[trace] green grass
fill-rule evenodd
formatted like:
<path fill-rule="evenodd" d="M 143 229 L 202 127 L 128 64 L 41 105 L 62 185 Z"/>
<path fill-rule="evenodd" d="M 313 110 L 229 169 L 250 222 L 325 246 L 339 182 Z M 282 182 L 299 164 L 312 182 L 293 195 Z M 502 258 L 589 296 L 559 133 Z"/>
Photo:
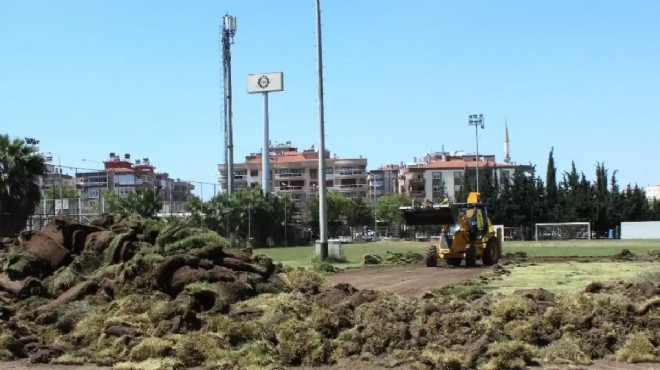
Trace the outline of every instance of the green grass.
<path fill-rule="evenodd" d="M 537 265 L 509 268 L 512 274 L 504 276 L 502 280 L 494 280 L 489 282 L 488 287 L 503 293 L 510 293 L 519 289 L 528 289 L 543 288 L 555 292 L 571 292 L 580 290 L 593 281 L 631 280 L 641 271 L 650 266 L 650 262 L 571 262 L 558 263 L 542 263 Z"/>
<path fill-rule="evenodd" d="M 615 254 L 626 248 L 636 254 L 644 255 L 650 249 L 660 250 L 660 240 L 572 240 L 568 241 L 508 241 L 504 243 L 503 252 L 525 251 L 530 257 L 549 257 L 568 256 L 587 257 L 610 256 Z M 348 262 L 334 265 L 341 267 L 354 267 L 362 265 L 362 255 L 369 254 L 385 255 L 386 251 L 404 253 L 411 251 L 424 254 L 429 242 L 401 241 L 379 241 L 379 242 L 343 244 L 344 255 Z M 275 261 L 291 266 L 312 266 L 312 260 L 314 256 L 314 247 L 309 246 L 301 247 L 282 247 L 257 249 L 254 253 L 261 253 L 270 257 Z"/>
<path fill-rule="evenodd" d="M 380 242 L 342 244 L 342 247 L 347 263 L 335 263 L 334 265 L 340 267 L 354 267 L 362 265 L 362 259 L 365 254 L 373 254 L 384 255 L 388 251 L 405 253 L 409 251 L 417 252 L 423 254 L 429 243 L 415 242 L 406 242 L 378 241 Z M 312 261 L 315 256 L 314 246 L 304 246 L 302 247 L 285 247 L 256 249 L 254 253 L 259 253 L 264 254 L 270 257 L 275 261 L 291 266 L 303 266 L 308 267 L 312 265 Z"/>
<path fill-rule="evenodd" d="M 599 240 L 578 240 L 556 241 L 508 241 L 504 243 L 503 250 L 504 253 L 521 251 L 526 252 L 529 257 L 559 257 L 563 256 L 570 257 L 594 257 L 611 256 L 617 254 L 623 249 L 627 249 L 636 254 L 645 255 L 647 251 L 653 249 L 660 250 L 660 240 L 621 240 L 601 239 Z"/>

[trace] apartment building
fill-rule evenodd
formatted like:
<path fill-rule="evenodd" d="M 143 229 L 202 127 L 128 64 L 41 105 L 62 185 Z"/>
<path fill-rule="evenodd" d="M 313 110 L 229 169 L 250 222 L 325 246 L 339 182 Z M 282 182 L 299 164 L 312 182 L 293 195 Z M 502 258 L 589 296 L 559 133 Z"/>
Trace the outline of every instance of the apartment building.
<path fill-rule="evenodd" d="M 483 178 L 483 171 L 491 171 L 492 177 L 497 179 L 500 184 L 506 181 L 511 181 L 515 168 L 521 168 L 526 171 L 532 170 L 530 165 L 520 165 L 510 162 L 497 162 L 494 155 L 479 155 L 478 159 L 476 155 L 458 151 L 452 153 L 448 152 L 439 152 L 426 154 L 420 161 L 416 157 L 412 163 L 403 165 L 399 172 L 399 186 L 396 193 L 405 194 L 420 201 L 426 199 L 437 201 L 447 198 L 453 199 L 460 190 L 465 178 L 473 187 L 476 182 L 477 166 L 479 167 L 480 178 Z"/>
<path fill-rule="evenodd" d="M 660 185 L 648 185 L 645 189 L 645 193 L 648 200 L 651 201 L 655 199 L 660 199 Z"/>
<path fill-rule="evenodd" d="M 103 211 L 103 206 L 100 202 L 100 198 L 104 190 L 113 192 L 121 196 L 133 193 L 137 187 L 146 187 L 158 191 L 163 202 L 163 213 L 182 212 L 185 204 L 193 195 L 194 185 L 177 179 L 171 179 L 167 173 L 159 173 L 155 171 L 156 167 L 150 162 L 149 158 L 131 159 L 131 154 L 127 153 L 122 157 L 111 151 L 108 158 L 103 163 L 105 168 L 94 171 L 80 172 L 76 173 L 76 184 L 81 200 L 82 211 L 98 210 Z"/>
<path fill-rule="evenodd" d="M 308 200 L 318 191 L 319 172 L 318 161 L 318 151 L 313 148 L 300 151 L 288 141 L 284 143 L 276 143 L 269 148 L 271 168 L 271 187 L 274 193 L 286 195 L 295 202 L 298 209 L 306 209 Z M 330 152 L 326 150 L 326 186 L 329 191 L 334 191 L 345 197 L 355 199 L 367 197 L 368 188 L 367 183 L 367 158 L 347 159 L 331 156 Z M 253 153 L 245 157 L 245 162 L 234 164 L 234 179 L 235 189 L 240 190 L 248 187 L 261 186 L 262 180 L 261 165 L 262 157 L 261 153 Z M 225 177 L 226 167 L 223 163 L 218 166 L 220 174 L 219 179 L 220 188 L 224 190 L 227 182 Z"/>
<path fill-rule="evenodd" d="M 395 193 L 397 192 L 399 181 L 399 172 L 401 168 L 401 165 L 390 164 L 368 172 L 367 182 L 368 180 L 368 197 L 371 199 L 376 199 L 384 195 Z"/>

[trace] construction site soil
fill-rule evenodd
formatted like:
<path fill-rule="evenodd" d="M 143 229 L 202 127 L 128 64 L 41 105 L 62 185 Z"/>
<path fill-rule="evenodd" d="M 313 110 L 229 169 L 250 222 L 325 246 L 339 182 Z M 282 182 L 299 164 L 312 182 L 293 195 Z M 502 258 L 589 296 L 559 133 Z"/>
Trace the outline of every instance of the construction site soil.
<path fill-rule="evenodd" d="M 562 370 L 572 365 L 596 369 L 649 369 L 647 365 L 632 366 L 624 363 L 652 363 L 660 360 L 660 286 L 657 271 L 633 282 L 592 283 L 577 293 L 559 295 L 543 289 L 520 290 L 508 295 L 484 291 L 483 282 L 510 273 L 504 265 L 478 269 L 429 269 L 416 265 L 350 270 L 327 278 L 309 269 L 286 267 L 229 242 L 209 230 L 131 217 L 116 222 L 108 214 L 88 226 L 58 218 L 41 231 L 24 233 L 17 239 L 0 239 L 0 362 L 0 369 L 22 369 L 32 366 L 78 365 L 78 369 L 98 369 L 97 364 L 119 370 L 173 370 L 202 366 L 208 369 L 270 369 L 305 368 L 376 369 L 385 367 L 403 369 L 498 370 L 550 365 Z M 635 257 L 622 252 L 623 261 Z"/>
<path fill-rule="evenodd" d="M 350 284 L 359 289 L 370 289 L 395 293 L 405 297 L 411 297 L 441 286 L 456 284 L 475 277 L 479 275 L 490 268 L 459 268 L 447 267 L 429 268 L 422 264 L 398 265 L 368 266 L 356 269 L 349 269 L 339 273 L 327 276 L 333 284 L 345 283 Z"/>

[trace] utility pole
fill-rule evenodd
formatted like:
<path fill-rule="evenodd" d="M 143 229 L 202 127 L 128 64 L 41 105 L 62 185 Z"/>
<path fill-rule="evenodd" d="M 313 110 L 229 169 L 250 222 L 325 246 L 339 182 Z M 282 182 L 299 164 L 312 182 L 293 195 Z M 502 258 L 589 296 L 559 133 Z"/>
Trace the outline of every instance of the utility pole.
<path fill-rule="evenodd" d="M 228 195 L 232 195 L 234 188 L 233 139 L 232 116 L 232 96 L 231 73 L 231 44 L 233 44 L 236 31 L 236 18 L 227 14 L 223 17 L 222 42 L 223 74 L 224 78 L 224 122 L 225 128 L 224 132 L 225 138 L 225 165 L 226 191 Z"/>
<path fill-rule="evenodd" d="M 479 192 L 479 161 L 478 138 L 478 129 L 479 125 L 484 130 L 484 119 L 483 114 L 475 114 L 469 116 L 469 126 L 475 126 L 476 151 L 476 191 Z"/>
<path fill-rule="evenodd" d="M 326 179 L 325 147 L 324 126 L 323 80 L 322 44 L 321 23 L 321 17 L 320 0 L 316 0 L 316 19 L 317 41 L 318 82 L 318 99 L 319 121 L 319 147 L 318 151 L 319 165 L 319 220 L 321 260 L 326 260 L 328 256 L 328 241 L 327 218 L 327 202 Z"/>

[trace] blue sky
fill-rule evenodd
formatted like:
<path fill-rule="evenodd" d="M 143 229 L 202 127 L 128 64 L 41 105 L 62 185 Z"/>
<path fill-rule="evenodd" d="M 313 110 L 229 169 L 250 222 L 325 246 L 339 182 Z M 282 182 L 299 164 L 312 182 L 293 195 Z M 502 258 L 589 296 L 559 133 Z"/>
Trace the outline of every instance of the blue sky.
<path fill-rule="evenodd" d="M 660 2 L 653 0 L 621 1 L 552 1 L 324 0 L 323 5 L 326 123 L 326 147 L 341 157 L 367 156 L 370 169 L 389 163 L 408 162 L 426 152 L 442 149 L 475 151 L 474 129 L 467 124 L 468 114 L 484 113 L 486 128 L 479 131 L 480 153 L 493 153 L 502 158 L 504 119 L 508 118 L 512 157 L 517 163 L 535 163 L 544 176 L 547 156 L 553 146 L 559 171 L 569 169 L 571 160 L 592 179 L 596 162 L 604 162 L 610 170 L 617 169 L 620 183 L 660 184 L 658 139 L 660 132 Z M 218 32 L 222 16 L 227 12 L 239 18 L 233 50 L 235 157 L 240 162 L 246 154 L 261 150 L 261 97 L 246 94 L 246 76 L 250 73 L 284 71 L 286 91 L 270 95 L 270 140 L 291 141 L 301 149 L 318 144 L 314 0 L 234 0 L 230 1 L 120 0 L 107 1 L 1 0 L 0 11 L 0 132 L 40 139 L 42 150 L 58 153 L 63 165 L 96 168 L 96 164 L 81 160 L 103 161 L 111 151 L 149 158 L 159 169 L 179 178 L 212 183 L 217 180 L 216 165 L 223 160 L 221 73 Z"/>

